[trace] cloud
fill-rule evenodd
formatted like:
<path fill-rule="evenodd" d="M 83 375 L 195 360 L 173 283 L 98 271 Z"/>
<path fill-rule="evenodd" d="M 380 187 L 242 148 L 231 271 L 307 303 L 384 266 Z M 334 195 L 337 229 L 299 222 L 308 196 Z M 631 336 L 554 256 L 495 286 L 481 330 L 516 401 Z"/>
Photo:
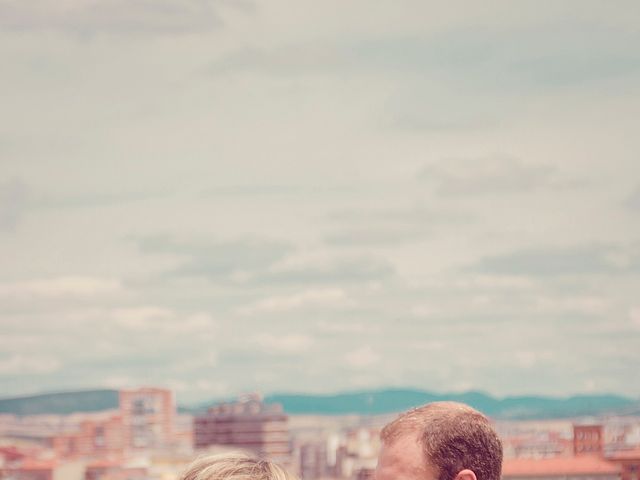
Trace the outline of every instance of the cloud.
<path fill-rule="evenodd" d="M 54 0 L 41 0 L 37 2 L 25 2 L 18 0 L 9 0 L 0 3 L 0 29 L 21 31 L 26 30 L 51 30 L 82 34 L 113 33 L 139 34 L 188 33 L 219 29 L 223 24 L 220 11 L 224 8 L 251 8 L 251 3 L 246 0 L 237 2 L 214 0 L 75 0 L 58 1 Z"/>
<path fill-rule="evenodd" d="M 134 388 L 139 387 L 139 383 L 137 378 L 133 376 L 127 375 L 108 375 L 100 380 L 100 384 L 106 388 L 117 389 L 130 388 Z"/>
<path fill-rule="evenodd" d="M 638 187 L 630 194 L 625 203 L 625 206 L 631 210 L 640 212 L 640 187 Z"/>
<path fill-rule="evenodd" d="M 637 33 L 627 30 L 613 31 L 605 27 L 594 28 L 593 24 L 574 22 L 569 28 L 546 25 L 505 29 L 497 28 L 491 29 L 476 24 L 463 28 L 451 28 L 416 32 L 400 32 L 383 35 L 340 37 L 340 41 L 329 38 L 301 43 L 282 44 L 274 47 L 244 46 L 212 61 L 208 71 L 215 75 L 232 73 L 249 72 L 281 76 L 308 75 L 321 73 L 379 75 L 424 79 L 436 79 L 443 83 L 447 81 L 458 90 L 518 92 L 537 89 L 564 88 L 637 74 L 640 70 L 640 56 L 629 42 L 638 42 Z"/>
<path fill-rule="evenodd" d="M 427 131 L 436 132 L 457 131 L 462 132 L 476 130 L 487 129 L 499 126 L 499 121 L 494 118 L 496 114 L 488 111 L 472 112 L 467 111 L 462 112 L 457 109 L 452 109 L 446 112 L 434 111 L 436 109 L 428 109 L 419 104 L 413 106 L 405 105 L 387 123 L 392 127 L 400 130 L 413 131 Z"/>
<path fill-rule="evenodd" d="M 522 290 L 530 290 L 534 285 L 534 281 L 518 276 L 512 276 L 500 275 L 500 276 L 481 274 L 468 274 L 461 277 L 447 278 L 435 278 L 423 283 L 424 287 L 430 290 L 443 291 L 449 292 L 454 291 L 483 291 L 504 290 L 516 292 Z"/>
<path fill-rule="evenodd" d="M 577 246 L 558 248 L 519 250 L 506 254 L 486 257 L 470 268 L 478 272 L 502 275 L 519 275 L 542 276 L 623 273 L 632 273 L 640 271 L 640 254 L 635 247 L 626 248 L 622 247 L 592 245 L 594 246 Z"/>
<path fill-rule="evenodd" d="M 305 197 L 311 195 L 322 195 L 353 194 L 357 189 L 352 186 L 344 185 L 299 185 L 277 184 L 239 184 L 235 185 L 224 185 L 208 188 L 200 194 L 204 197 L 233 197 L 237 196 L 244 197 L 250 196 L 263 197 L 300 196 Z"/>
<path fill-rule="evenodd" d="M 157 191 L 137 192 L 93 192 L 89 194 L 73 194 L 51 195 L 35 191 L 17 177 L 9 181 L 0 182 L 0 231 L 14 231 L 21 222 L 27 212 L 39 211 L 55 209 L 67 209 L 71 208 L 86 209 L 91 209 L 102 206 L 114 206 L 127 204 L 166 197 L 168 192 Z"/>
<path fill-rule="evenodd" d="M 550 296 L 540 296 L 537 300 L 535 308 L 541 312 L 545 312 L 551 314 L 562 314 L 560 313 L 600 316 L 604 314 L 609 306 L 607 300 L 601 296 L 593 295 L 573 296 L 570 295 L 559 298 L 554 298 Z"/>
<path fill-rule="evenodd" d="M 378 223 L 404 225 L 427 224 L 442 224 L 457 223 L 467 221 L 471 215 L 466 213 L 450 209 L 430 209 L 422 207 L 414 207 L 410 208 L 365 209 L 355 209 L 335 211 L 329 214 L 329 218 L 335 222 L 353 224 L 361 224 Z"/>
<path fill-rule="evenodd" d="M 121 387 L 126 377 L 129 385 L 157 383 L 162 385 L 169 373 L 191 381 L 196 374 L 201 377 L 217 365 L 217 357 L 220 346 L 218 339 L 219 325 L 207 312 L 186 312 L 154 305 L 128 306 L 120 308 L 82 308 L 69 311 L 64 302 L 59 302 L 45 314 L 0 314 L 0 323 L 4 326 L 1 344 L 4 355 L 0 354 L 0 384 L 3 389 L 12 383 L 16 375 L 37 375 L 38 391 L 50 388 L 90 388 L 102 379 L 111 377 Z"/>
<path fill-rule="evenodd" d="M 126 192 L 92 192 L 91 194 L 79 195 L 44 195 L 34 196 L 29 206 L 35 209 L 43 210 L 50 209 L 57 209 L 80 208 L 92 209 L 96 207 L 124 205 L 149 200 L 159 199 L 167 196 L 168 192 L 157 191 L 135 192 Z"/>
<path fill-rule="evenodd" d="M 90 297 L 115 293 L 123 291 L 120 281 L 114 279 L 94 277 L 72 276 L 65 276 L 45 279 L 40 279 L 18 282 L 4 283 L 0 283 L 0 298 L 24 299 L 35 298 L 72 297 Z"/>
<path fill-rule="evenodd" d="M 195 354 L 186 358 L 180 359 L 176 359 L 172 363 L 170 368 L 171 372 L 184 373 L 198 371 L 210 371 L 210 369 L 217 367 L 219 363 L 217 352 L 207 351 L 201 354 Z"/>
<path fill-rule="evenodd" d="M 19 353 L 6 358 L 0 358 L 0 375 L 6 376 L 37 375 L 49 374 L 58 371 L 63 366 L 57 358 L 49 356 L 31 353 L 29 354 Z"/>
<path fill-rule="evenodd" d="M 397 245 L 423 239 L 428 234 L 420 228 L 364 228 L 355 229 L 347 229 L 333 233 L 325 237 L 324 241 L 329 245 L 338 246 L 354 246 L 358 247 L 365 246 L 388 246 Z"/>
<path fill-rule="evenodd" d="M 329 216 L 330 220 L 343 226 L 324 238 L 328 245 L 343 246 L 385 246 L 396 245 L 423 239 L 433 234 L 440 226 L 469 222 L 472 216 L 461 211 L 428 209 L 419 207 L 412 208 L 343 210 L 332 212 Z"/>
<path fill-rule="evenodd" d="M 312 265 L 290 266 L 274 269 L 261 275 L 256 279 L 259 283 L 268 284 L 317 284 L 342 282 L 346 283 L 355 282 L 363 282 L 388 279 L 394 275 L 395 269 L 386 261 L 374 258 L 353 258 L 336 260 L 323 265 Z"/>
<path fill-rule="evenodd" d="M 277 354 L 297 354 L 305 352 L 313 345 L 313 339 L 309 335 L 296 333 L 291 333 L 276 335 L 274 334 L 265 333 L 255 336 L 251 341 L 264 351 L 268 353 Z"/>
<path fill-rule="evenodd" d="M 214 381 L 209 377 L 197 379 L 192 383 L 188 384 L 179 390 L 185 392 L 192 393 L 194 389 L 202 394 L 206 394 L 209 401 L 213 398 L 228 397 L 232 395 L 233 391 L 229 384 L 227 382 L 219 381 Z"/>
<path fill-rule="evenodd" d="M 283 242 L 255 239 L 243 239 L 225 242 L 205 241 L 181 241 L 168 236 L 154 236 L 144 238 L 138 241 L 138 245 L 142 252 L 150 254 L 170 254 L 185 258 L 181 265 L 167 274 L 175 276 L 202 276 L 213 280 L 218 279 L 225 279 L 231 276 L 241 279 L 257 270 L 263 270 L 281 260 L 289 253 L 293 251 L 292 245 Z"/>
<path fill-rule="evenodd" d="M 42 336 L 37 333 L 23 334 L 25 333 L 10 334 L 4 331 L 2 336 L 0 336 L 0 351 L 7 353 L 12 352 L 19 353 L 17 352 L 33 351 L 37 351 L 37 349 L 43 340 Z"/>
<path fill-rule="evenodd" d="M 375 352 L 371 346 L 364 346 L 347 353 L 344 357 L 346 364 L 351 367 L 357 369 L 361 369 L 369 367 L 379 362 L 380 356 Z"/>
<path fill-rule="evenodd" d="M 535 97 L 570 91 L 576 95 L 604 84 L 597 92 L 603 97 L 624 95 L 623 91 L 611 86 L 625 82 L 635 84 L 640 74 L 640 53 L 631 46 L 640 42 L 640 35 L 631 29 L 611 28 L 603 18 L 601 24 L 573 18 L 558 23 L 558 18 L 541 18 L 537 18 L 528 25 L 502 24 L 491 26 L 463 15 L 457 24 L 444 27 L 362 35 L 339 35 L 285 42 L 270 46 L 245 44 L 214 59 L 204 71 L 211 76 L 237 75 L 248 79 L 263 76 L 287 79 L 335 79 L 348 86 L 347 79 L 358 85 L 365 78 L 368 85 L 377 85 L 377 96 L 371 103 L 374 113 L 367 118 L 381 130 L 407 131 L 412 134 L 420 131 L 467 133 L 477 130 L 496 130 L 521 117 L 523 108 L 539 109 Z M 428 11 L 424 15 L 437 19 L 438 12 Z M 502 6 L 499 18 L 506 14 Z"/>
<path fill-rule="evenodd" d="M 362 334 L 374 332 L 379 332 L 379 327 L 370 325 L 363 322 L 346 322 L 342 320 L 337 322 L 323 321 L 318 322 L 317 328 L 320 332 L 332 335 L 341 335 Z"/>
<path fill-rule="evenodd" d="M 184 334 L 210 332 L 216 328 L 216 323 L 212 317 L 208 314 L 203 312 L 199 312 L 192 314 L 180 314 L 170 309 L 154 306 L 142 306 L 138 307 L 114 309 L 109 315 L 112 321 L 127 330 L 141 332 L 153 331 L 159 333 L 177 333 Z"/>
<path fill-rule="evenodd" d="M 239 308 L 239 313 L 243 315 L 251 315 L 263 313 L 281 313 L 295 310 L 313 308 L 340 308 L 354 304 L 343 289 L 335 288 L 321 288 L 306 290 L 292 295 L 282 296 L 274 296 L 263 299 L 253 305 Z"/>
<path fill-rule="evenodd" d="M 28 193 L 26 185 L 19 179 L 12 180 L 0 183 L 0 231 L 11 231 L 15 229 L 21 220 L 25 210 L 28 198 Z"/>
<path fill-rule="evenodd" d="M 260 47 L 244 47 L 231 51 L 220 57 L 213 60 L 206 69 L 206 73 L 210 75 L 232 74 L 246 72 L 260 72 L 275 75 L 292 75 L 325 71 L 327 67 L 332 69 L 347 65 L 348 57 L 340 54 L 334 45 L 304 44 L 306 45 L 296 45 L 282 46 L 271 49 L 267 49 Z"/>
<path fill-rule="evenodd" d="M 173 317 L 173 312 L 168 309 L 151 306 L 145 307 L 137 307 L 133 308 L 117 309 L 113 311 L 112 316 L 115 322 L 127 329 L 138 330 L 147 330 L 154 327 L 158 323 L 163 322 Z"/>
<path fill-rule="evenodd" d="M 437 193 L 446 196 L 467 196 L 511 193 L 515 194 L 559 186 L 556 170 L 550 166 L 529 164 L 510 156 L 492 156 L 472 159 L 452 159 L 424 167 L 418 174 L 418 178 L 433 187 Z"/>
<path fill-rule="evenodd" d="M 515 352 L 514 358 L 516 363 L 519 367 L 525 369 L 529 369 L 533 368 L 537 366 L 542 362 L 548 362 L 553 360 L 554 356 L 552 352 L 548 351 L 539 351 L 523 350 L 519 350 Z"/>

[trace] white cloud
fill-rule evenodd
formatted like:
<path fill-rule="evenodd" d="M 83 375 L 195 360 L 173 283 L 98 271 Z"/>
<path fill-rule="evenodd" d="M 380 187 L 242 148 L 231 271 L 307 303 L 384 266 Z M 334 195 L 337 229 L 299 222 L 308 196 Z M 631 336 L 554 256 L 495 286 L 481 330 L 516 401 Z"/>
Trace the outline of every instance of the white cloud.
<path fill-rule="evenodd" d="M 128 33 L 132 34 L 151 33 L 189 33 L 219 28 L 223 24 L 218 14 L 218 8 L 226 4 L 233 5 L 233 3 L 213 0 L 165 0 L 161 2 L 145 0 L 112 0 L 86 1 L 68 0 L 64 1 L 42 0 L 34 3 L 9 0 L 0 5 L 0 27 L 18 30 L 56 30 L 79 33 Z"/>
<path fill-rule="evenodd" d="M 11 231 L 18 225 L 21 220 L 26 204 L 28 194 L 27 187 L 18 179 L 14 179 L 9 182 L 0 182 L 0 232 L 6 230 Z"/>
<path fill-rule="evenodd" d="M 410 311 L 413 316 L 420 317 L 430 317 L 439 311 L 432 305 L 426 305 L 422 304 L 420 305 L 416 305 L 412 307 Z"/>
<path fill-rule="evenodd" d="M 353 368 L 359 369 L 369 367 L 375 364 L 380 360 L 380 356 L 375 352 L 371 346 L 364 346 L 346 354 L 344 358 L 347 365 Z"/>
<path fill-rule="evenodd" d="M 353 305 L 353 301 L 349 299 L 346 293 L 343 289 L 335 288 L 320 288 L 306 290 L 292 295 L 268 297 L 251 306 L 243 307 L 238 310 L 242 315 L 250 315 L 264 313 L 278 313 L 307 308 L 338 308 Z"/>
<path fill-rule="evenodd" d="M 217 327 L 217 323 L 209 313 L 199 312 L 185 317 L 180 320 L 178 328 L 181 332 L 189 333 L 204 332 L 202 331 L 210 332 Z"/>
<path fill-rule="evenodd" d="M 201 378 L 192 383 L 192 387 L 193 387 L 202 393 L 204 393 L 210 397 L 216 397 L 227 396 L 231 394 L 232 390 L 229 385 L 225 382 L 219 381 L 213 381 L 207 378 Z"/>
<path fill-rule="evenodd" d="M 407 343 L 407 348 L 422 351 L 440 351 L 444 350 L 447 346 L 444 342 L 436 340 L 426 340 L 424 341 L 420 340 L 415 341 L 411 341 Z"/>
<path fill-rule="evenodd" d="M 4 359 L 0 359 L 0 375 L 20 375 L 43 374 L 50 374 L 58 371 L 62 368 L 62 363 L 58 359 L 54 357 L 43 355 L 19 353 Z"/>
<path fill-rule="evenodd" d="M 484 272 L 496 275 L 505 274 L 509 276 L 522 275 L 530 277 L 540 276 L 547 277 L 569 275 L 578 275 L 622 273 L 632 272 L 638 268 L 640 254 L 636 245 L 628 244 L 610 245 L 597 244 L 587 245 L 573 245 L 558 247 L 554 246 L 550 247 L 523 249 L 513 251 L 499 255 L 485 257 L 472 268 L 480 272 Z"/>
<path fill-rule="evenodd" d="M 360 334 L 368 332 L 378 332 L 379 328 L 376 326 L 368 325 L 362 322 L 353 322 L 339 321 L 333 322 L 325 321 L 321 321 L 316 325 L 319 331 L 332 334 Z"/>
<path fill-rule="evenodd" d="M 89 297 L 116 293 L 122 291 L 122 285 L 118 280 L 106 278 L 75 276 L 63 276 L 58 277 L 0 284 L 0 297 L 15 299 L 28 299 L 38 297 Z"/>
<path fill-rule="evenodd" d="M 597 383 L 594 379 L 590 378 L 591 379 L 585 379 L 584 382 L 584 388 L 585 392 L 592 393 L 598 393 L 597 387 Z"/>
<path fill-rule="evenodd" d="M 47 341 L 42 336 L 35 333 L 27 334 L 9 334 L 5 333 L 0 336 L 0 351 L 6 352 L 14 352 L 35 351 L 35 349 Z"/>
<path fill-rule="evenodd" d="M 634 189 L 634 190 L 629 196 L 624 204 L 631 210 L 640 212 L 640 185 Z"/>
<path fill-rule="evenodd" d="M 178 359 L 172 362 L 170 369 L 174 372 L 180 372 L 187 373 L 191 371 L 197 371 L 215 368 L 219 362 L 217 353 L 212 351 L 206 351 L 204 354 L 196 353 L 195 352 L 187 358 L 182 359 Z"/>
<path fill-rule="evenodd" d="M 112 314 L 114 321 L 125 328 L 135 330 L 145 330 L 156 327 L 162 322 L 174 318 L 174 313 L 170 310 L 165 308 L 150 306 L 142 306 L 144 307 L 126 308 L 118 309 L 114 310 Z"/>
<path fill-rule="evenodd" d="M 113 310 L 109 315 L 113 321 L 127 330 L 138 331 L 152 331 L 169 334 L 181 333 L 185 334 L 203 332 L 212 332 L 216 327 L 216 323 L 210 314 L 203 312 L 198 312 L 191 314 L 183 315 L 171 309 L 155 306 L 139 306 L 141 307 L 122 308 Z"/>
<path fill-rule="evenodd" d="M 538 357 L 536 352 L 528 351 L 518 351 L 515 355 L 515 359 L 519 366 L 526 368 L 531 368 L 536 365 Z"/>
<path fill-rule="evenodd" d="M 631 309 L 629 313 L 629 318 L 631 322 L 632 325 L 640 329 L 640 306 Z"/>
<path fill-rule="evenodd" d="M 109 375 L 101 380 L 100 382 L 104 387 L 116 389 L 126 388 L 139 386 L 140 382 L 140 379 L 130 375 Z"/>
<path fill-rule="evenodd" d="M 492 195 L 506 193 L 522 193 L 541 188 L 553 187 L 557 183 L 555 169 L 545 165 L 529 164 L 512 157 L 496 155 L 496 156 L 472 159 L 451 159 L 432 166 L 424 167 L 418 176 L 425 181 L 434 185 L 438 193 L 445 195 Z"/>
<path fill-rule="evenodd" d="M 255 336 L 252 342 L 258 346 L 266 352 L 288 354 L 296 354 L 306 352 L 313 344 L 313 338 L 305 334 L 293 333 L 278 335 L 265 333 Z"/>
<path fill-rule="evenodd" d="M 349 379 L 349 382 L 352 387 L 359 388 L 367 389 L 372 388 L 379 387 L 380 379 L 378 375 L 367 373 L 359 373 L 361 374 L 351 376 Z"/>
<path fill-rule="evenodd" d="M 564 296 L 559 298 L 555 298 L 551 296 L 538 297 L 535 302 L 535 308 L 542 312 L 561 314 L 562 313 L 576 313 L 588 315 L 600 315 L 606 312 L 609 305 L 607 299 L 601 296 L 589 295 L 581 296 Z"/>
<path fill-rule="evenodd" d="M 456 286 L 471 288 L 505 289 L 514 290 L 525 290 L 530 289 L 535 284 L 531 279 L 515 276 L 510 276 L 506 275 L 502 276 L 482 275 L 469 275 L 456 281 Z"/>

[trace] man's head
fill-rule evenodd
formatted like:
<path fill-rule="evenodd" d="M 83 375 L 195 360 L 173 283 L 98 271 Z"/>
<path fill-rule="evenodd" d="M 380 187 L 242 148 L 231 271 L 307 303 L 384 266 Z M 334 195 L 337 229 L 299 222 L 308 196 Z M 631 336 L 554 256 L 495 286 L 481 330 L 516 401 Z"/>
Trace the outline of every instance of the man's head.
<path fill-rule="evenodd" d="M 385 427 L 381 433 L 382 447 L 376 472 L 376 480 L 501 480 L 502 448 L 501 442 L 485 416 L 467 405 L 451 402 L 436 402 L 406 412 Z"/>

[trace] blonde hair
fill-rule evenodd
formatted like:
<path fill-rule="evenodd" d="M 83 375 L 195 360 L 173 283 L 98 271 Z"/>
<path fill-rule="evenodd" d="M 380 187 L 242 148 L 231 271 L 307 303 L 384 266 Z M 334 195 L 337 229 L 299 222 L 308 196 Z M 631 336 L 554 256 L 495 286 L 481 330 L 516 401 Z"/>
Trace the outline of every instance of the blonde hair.
<path fill-rule="evenodd" d="M 180 477 L 180 480 L 296 480 L 296 477 L 291 474 L 279 465 L 270 461 L 252 458 L 242 453 L 227 453 L 225 454 L 211 455 L 202 457 L 195 460 Z"/>

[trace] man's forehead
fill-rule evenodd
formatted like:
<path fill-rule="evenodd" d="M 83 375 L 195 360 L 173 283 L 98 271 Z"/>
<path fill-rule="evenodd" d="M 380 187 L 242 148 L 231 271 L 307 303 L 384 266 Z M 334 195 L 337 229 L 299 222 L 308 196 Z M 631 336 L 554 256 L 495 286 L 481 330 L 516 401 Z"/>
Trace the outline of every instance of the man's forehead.
<path fill-rule="evenodd" d="M 409 448 L 414 447 L 418 449 L 421 449 L 420 445 L 419 432 L 415 431 L 407 431 L 402 434 L 395 437 L 387 441 L 384 441 L 383 444 L 385 447 L 396 448 Z"/>
<path fill-rule="evenodd" d="M 429 479 L 434 478 L 431 474 L 432 470 L 427 463 L 417 435 L 410 434 L 399 437 L 383 444 L 379 457 L 377 477 L 383 479 L 388 477 L 403 478 L 410 478 Z"/>

